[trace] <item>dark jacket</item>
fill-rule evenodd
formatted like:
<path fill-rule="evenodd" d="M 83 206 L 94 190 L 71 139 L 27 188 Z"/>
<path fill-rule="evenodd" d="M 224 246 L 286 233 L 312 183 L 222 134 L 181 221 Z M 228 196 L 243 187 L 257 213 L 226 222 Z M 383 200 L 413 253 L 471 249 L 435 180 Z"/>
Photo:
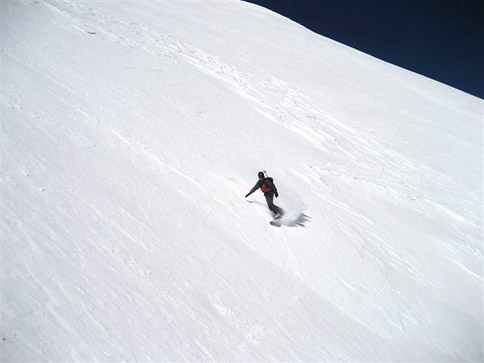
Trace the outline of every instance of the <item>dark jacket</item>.
<path fill-rule="evenodd" d="M 269 178 L 260 179 L 247 195 L 249 195 L 253 193 L 258 189 L 260 188 L 264 194 L 270 193 L 271 194 L 275 194 L 277 198 L 278 194 L 277 189 L 273 182 L 273 179 L 269 177 Z"/>

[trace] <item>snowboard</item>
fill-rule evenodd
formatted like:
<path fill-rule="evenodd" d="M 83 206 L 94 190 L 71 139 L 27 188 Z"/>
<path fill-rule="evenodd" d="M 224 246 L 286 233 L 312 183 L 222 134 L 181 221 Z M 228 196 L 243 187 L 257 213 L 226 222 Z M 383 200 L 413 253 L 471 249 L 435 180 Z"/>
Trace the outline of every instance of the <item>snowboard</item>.
<path fill-rule="evenodd" d="M 280 214 L 282 215 L 274 215 L 272 222 L 271 220 L 270 223 L 271 225 L 279 227 L 282 225 L 282 220 L 281 220 L 284 215 L 285 214 Z"/>
<path fill-rule="evenodd" d="M 280 227 L 282 226 L 282 221 L 280 219 L 279 217 L 279 219 L 275 219 L 271 221 L 270 220 L 270 224 L 273 226 Z"/>

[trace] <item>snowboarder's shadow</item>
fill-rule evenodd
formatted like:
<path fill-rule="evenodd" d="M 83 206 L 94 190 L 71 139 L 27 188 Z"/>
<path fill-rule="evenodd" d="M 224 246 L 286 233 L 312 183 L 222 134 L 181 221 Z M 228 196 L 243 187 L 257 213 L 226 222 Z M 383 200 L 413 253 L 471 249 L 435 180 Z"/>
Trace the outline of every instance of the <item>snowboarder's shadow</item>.
<path fill-rule="evenodd" d="M 290 221 L 292 222 L 287 226 L 294 227 L 305 227 L 305 223 L 309 222 L 311 219 L 309 216 L 303 213 L 302 213 L 294 219 Z"/>
<path fill-rule="evenodd" d="M 305 227 L 307 222 L 311 221 L 311 218 L 307 215 L 303 213 L 301 213 L 296 216 L 292 217 L 287 216 L 284 218 L 270 222 L 270 224 L 275 226 L 278 227 L 284 226 L 291 227 Z M 266 206 L 266 204 L 262 202 L 251 200 L 247 200 L 247 202 L 260 205 L 262 206 Z"/>
<path fill-rule="evenodd" d="M 278 227 L 284 226 L 289 227 L 305 227 L 305 223 L 309 222 L 312 219 L 304 213 L 300 213 L 299 215 L 292 217 L 288 217 L 286 216 L 280 219 L 275 220 L 270 222 L 271 225 Z"/>

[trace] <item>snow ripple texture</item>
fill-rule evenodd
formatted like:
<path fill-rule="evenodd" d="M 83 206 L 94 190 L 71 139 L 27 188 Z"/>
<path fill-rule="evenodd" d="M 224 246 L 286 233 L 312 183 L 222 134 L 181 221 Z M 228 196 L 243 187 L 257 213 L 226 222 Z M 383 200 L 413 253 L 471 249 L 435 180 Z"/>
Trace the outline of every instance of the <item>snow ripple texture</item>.
<path fill-rule="evenodd" d="M 238 1 L 85 2 L 67 1 L 2 1 L 2 361 L 429 361 L 483 361 L 483 104 L 482 100 L 374 58 L 313 33 L 291 21 L 258 6 Z M 244 196 L 257 181 L 257 172 L 264 169 L 273 177 L 281 195 L 275 202 L 287 211 L 278 229 L 269 224 L 272 217 L 259 190 L 246 200 Z"/>

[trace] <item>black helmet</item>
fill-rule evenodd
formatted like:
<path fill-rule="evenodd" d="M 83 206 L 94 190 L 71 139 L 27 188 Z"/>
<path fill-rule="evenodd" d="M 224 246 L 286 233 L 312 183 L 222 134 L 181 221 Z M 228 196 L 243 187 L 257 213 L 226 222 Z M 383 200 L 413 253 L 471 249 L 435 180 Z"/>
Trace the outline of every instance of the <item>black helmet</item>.
<path fill-rule="evenodd" d="M 265 178 L 265 176 L 263 172 L 262 171 L 258 173 L 258 177 L 261 178 Z"/>

